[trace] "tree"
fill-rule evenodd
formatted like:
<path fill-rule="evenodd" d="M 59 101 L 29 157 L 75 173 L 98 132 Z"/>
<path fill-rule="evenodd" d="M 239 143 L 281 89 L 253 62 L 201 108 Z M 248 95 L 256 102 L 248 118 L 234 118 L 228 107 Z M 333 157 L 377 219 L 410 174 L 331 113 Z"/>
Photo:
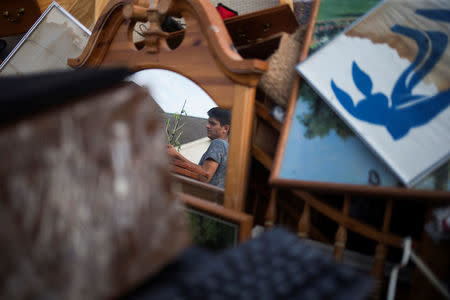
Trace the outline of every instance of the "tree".
<path fill-rule="evenodd" d="M 305 113 L 297 116 L 297 120 L 303 124 L 306 127 L 305 138 L 312 139 L 316 137 L 324 137 L 329 135 L 330 130 L 334 129 L 339 136 L 344 139 L 355 135 L 353 133 L 344 122 L 337 117 L 337 116 L 320 97 L 318 94 L 313 91 L 311 87 L 304 83 L 299 93 L 300 97 L 298 101 L 302 101 L 307 104 L 309 113 Z"/>

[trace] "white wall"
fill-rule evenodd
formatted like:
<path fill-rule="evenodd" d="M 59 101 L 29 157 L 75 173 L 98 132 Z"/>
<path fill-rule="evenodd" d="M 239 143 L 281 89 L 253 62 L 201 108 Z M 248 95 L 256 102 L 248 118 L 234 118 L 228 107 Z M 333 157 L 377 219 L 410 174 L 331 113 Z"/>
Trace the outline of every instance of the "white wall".
<path fill-rule="evenodd" d="M 195 163 L 198 163 L 201 157 L 206 151 L 209 146 L 211 141 L 208 137 L 205 137 L 182 145 L 181 144 L 180 152 L 182 155 L 191 161 Z"/>

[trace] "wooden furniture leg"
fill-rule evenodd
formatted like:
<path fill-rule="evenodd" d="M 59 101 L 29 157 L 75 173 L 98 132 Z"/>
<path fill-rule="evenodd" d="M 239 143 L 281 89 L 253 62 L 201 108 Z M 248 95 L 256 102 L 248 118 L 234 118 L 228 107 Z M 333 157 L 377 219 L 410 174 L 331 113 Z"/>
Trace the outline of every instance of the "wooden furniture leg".
<path fill-rule="evenodd" d="M 386 261 L 388 249 L 386 244 L 379 242 L 377 245 L 375 250 L 374 263 L 371 273 L 374 278 L 375 278 L 376 282 L 376 288 L 374 294 L 374 299 L 379 299 L 381 295 L 380 295 L 382 288 L 384 273 L 385 261 Z M 388 233 L 390 225 L 392 215 L 393 201 L 392 199 L 388 199 L 386 203 L 382 228 L 382 233 Z"/>
<path fill-rule="evenodd" d="M 339 226 L 335 236 L 334 252 L 333 255 L 336 261 L 338 262 L 342 262 L 347 240 L 347 229 L 341 224 L 339 224 Z M 348 216 L 349 215 L 350 203 L 350 195 L 345 193 L 343 206 L 342 208 L 342 212 L 344 216 Z"/>
<path fill-rule="evenodd" d="M 265 219 L 265 225 L 264 223 L 265 228 L 269 228 L 273 226 L 274 226 L 275 221 L 277 213 L 277 189 L 272 189 L 271 192 L 270 199 L 266 210 Z"/>
<path fill-rule="evenodd" d="M 302 214 L 301 215 L 298 225 L 298 236 L 301 238 L 307 238 L 309 237 L 310 225 L 310 205 L 305 202 Z"/>
<path fill-rule="evenodd" d="M 224 202 L 225 207 L 239 211 L 243 211 L 245 206 L 245 193 L 247 185 L 248 168 L 250 156 L 251 136 L 254 114 L 255 88 L 241 85 L 236 85 L 233 103 L 233 107 L 231 125 L 231 130 L 229 148 L 225 189 Z"/>

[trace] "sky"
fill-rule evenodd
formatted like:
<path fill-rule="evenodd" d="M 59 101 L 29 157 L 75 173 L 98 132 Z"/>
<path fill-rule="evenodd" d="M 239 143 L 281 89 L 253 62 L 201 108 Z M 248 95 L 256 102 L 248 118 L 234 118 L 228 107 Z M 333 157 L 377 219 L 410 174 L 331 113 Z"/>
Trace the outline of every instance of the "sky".
<path fill-rule="evenodd" d="M 127 78 L 127 80 L 133 81 L 137 84 L 148 88 L 150 93 L 161 108 L 167 113 L 180 113 L 184 102 L 186 100 L 185 110 L 188 116 L 198 117 L 206 119 L 208 118 L 207 111 L 213 107 L 217 106 L 213 100 L 197 85 L 189 79 L 177 73 L 171 71 L 159 69 L 149 69 L 147 70 L 139 71 Z"/>

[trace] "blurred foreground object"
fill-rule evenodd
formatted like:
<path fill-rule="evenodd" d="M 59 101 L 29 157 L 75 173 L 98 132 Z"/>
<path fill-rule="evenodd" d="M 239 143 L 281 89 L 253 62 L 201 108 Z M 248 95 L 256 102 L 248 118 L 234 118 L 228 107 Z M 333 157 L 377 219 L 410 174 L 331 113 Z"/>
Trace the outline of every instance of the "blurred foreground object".
<path fill-rule="evenodd" d="M 161 273 L 122 300 L 157 299 L 235 299 L 264 299 L 268 300 L 283 299 L 343 299 L 348 300 L 367 299 L 373 287 L 373 281 L 366 275 L 360 274 L 352 268 L 335 262 L 328 254 L 299 240 L 297 236 L 281 228 L 275 228 L 239 246 L 215 255 L 197 248 L 192 248 L 185 252 L 172 264 Z"/>
<path fill-rule="evenodd" d="M 0 242 L 3 251 L 0 260 L 0 299 L 101 299 L 115 297 L 132 288 L 146 277 L 158 271 L 187 246 L 189 239 L 179 207 L 174 201 L 170 189 L 167 160 L 165 152 L 165 138 L 156 113 L 156 105 L 146 91 L 134 84 L 118 82 L 129 73 L 122 69 L 61 72 L 31 76 L 8 78 L 8 84 L 22 87 L 17 94 L 18 105 L 13 108 L 7 97 L 0 99 L 0 106 L 9 105 L 1 110 L 3 123 L 0 132 Z M 30 98 L 25 97 L 27 88 L 31 88 Z M 11 111 L 6 123 L 4 117 L 8 115 L 8 107 Z"/>

